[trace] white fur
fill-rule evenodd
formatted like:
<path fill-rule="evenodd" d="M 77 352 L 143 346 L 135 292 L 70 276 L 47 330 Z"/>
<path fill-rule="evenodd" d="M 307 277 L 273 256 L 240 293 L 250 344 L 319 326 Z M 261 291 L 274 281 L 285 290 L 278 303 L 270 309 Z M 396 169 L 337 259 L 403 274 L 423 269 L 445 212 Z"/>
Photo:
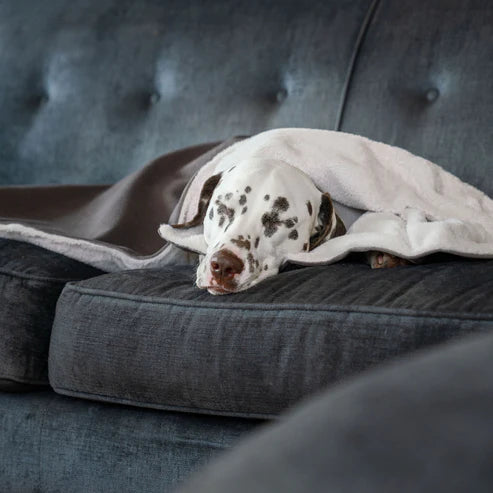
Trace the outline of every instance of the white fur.
<path fill-rule="evenodd" d="M 223 171 L 221 179 L 214 191 L 204 221 L 203 234 L 207 246 L 197 271 L 197 287 L 208 288 L 213 284 L 214 280 L 209 267 L 212 256 L 221 249 L 228 249 L 244 262 L 244 270 L 236 277 L 237 285 L 236 291 L 242 291 L 273 275 L 277 274 L 281 265 L 289 255 L 306 251 L 318 221 L 317 216 L 322 194 L 308 177 L 298 169 L 278 160 L 251 159 L 238 162 L 235 166 Z M 278 199 L 286 201 L 289 209 L 276 212 L 281 221 L 287 221 L 288 226 L 283 222 L 275 226 L 275 232 L 270 236 L 266 235 L 266 229 L 262 221 L 264 214 L 270 214 Z M 223 204 L 235 213 L 232 221 L 218 214 L 218 204 Z M 250 248 L 239 246 L 234 242 L 241 237 Z M 308 211 L 307 202 L 311 203 L 312 213 Z M 294 233 L 297 238 L 289 238 Z M 214 215 L 210 217 L 211 209 Z"/>

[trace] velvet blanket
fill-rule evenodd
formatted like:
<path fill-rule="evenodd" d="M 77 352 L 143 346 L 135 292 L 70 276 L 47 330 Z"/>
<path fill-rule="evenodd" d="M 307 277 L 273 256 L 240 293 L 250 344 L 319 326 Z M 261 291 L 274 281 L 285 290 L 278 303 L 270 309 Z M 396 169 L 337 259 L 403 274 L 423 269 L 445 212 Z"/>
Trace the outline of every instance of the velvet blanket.
<path fill-rule="evenodd" d="M 147 268 L 172 263 L 192 263 L 196 258 L 166 243 L 158 233 L 159 224 L 169 220 L 183 190 L 190 179 L 200 168 L 222 150 L 228 147 L 239 139 L 231 139 L 225 142 L 194 146 L 162 156 L 112 185 L 79 186 L 75 185 L 0 187 L 0 237 L 28 242 L 59 253 L 109 272 L 130 269 Z"/>

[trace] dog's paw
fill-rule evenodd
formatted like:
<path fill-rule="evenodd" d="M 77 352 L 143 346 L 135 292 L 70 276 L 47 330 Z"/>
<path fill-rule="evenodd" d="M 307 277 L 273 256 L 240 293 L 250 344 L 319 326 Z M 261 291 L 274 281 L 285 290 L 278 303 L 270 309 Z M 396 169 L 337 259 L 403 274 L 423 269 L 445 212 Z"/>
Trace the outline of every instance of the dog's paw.
<path fill-rule="evenodd" d="M 411 262 L 405 259 L 392 255 L 388 253 L 377 251 L 371 251 L 367 253 L 368 264 L 369 263 L 372 269 L 383 268 L 391 268 L 399 266 L 411 265 Z"/>

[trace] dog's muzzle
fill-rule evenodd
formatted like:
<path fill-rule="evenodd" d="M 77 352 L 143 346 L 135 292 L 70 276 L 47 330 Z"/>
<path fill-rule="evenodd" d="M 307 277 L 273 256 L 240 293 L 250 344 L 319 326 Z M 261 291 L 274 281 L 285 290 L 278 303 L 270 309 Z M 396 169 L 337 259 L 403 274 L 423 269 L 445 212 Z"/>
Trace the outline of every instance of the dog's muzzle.
<path fill-rule="evenodd" d="M 235 291 L 237 284 L 236 276 L 242 273 L 244 269 L 244 262 L 230 250 L 222 249 L 212 255 L 209 266 L 212 277 L 212 284 L 209 289 L 222 294 L 229 292 Z"/>

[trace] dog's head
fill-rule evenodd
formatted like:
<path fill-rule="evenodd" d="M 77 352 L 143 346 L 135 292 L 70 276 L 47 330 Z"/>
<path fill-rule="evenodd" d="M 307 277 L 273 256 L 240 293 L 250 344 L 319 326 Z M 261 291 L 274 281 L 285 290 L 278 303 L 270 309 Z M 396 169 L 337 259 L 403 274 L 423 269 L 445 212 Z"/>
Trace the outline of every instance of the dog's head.
<path fill-rule="evenodd" d="M 281 161 L 258 159 L 249 159 L 209 178 L 202 189 L 197 213 L 192 221 L 171 226 L 183 230 L 197 227 L 203 224 L 203 251 L 197 271 L 197 287 L 206 289 L 212 294 L 224 294 L 242 291 L 277 273 L 287 255 L 311 250 L 327 239 L 346 233 L 344 225 L 336 213 L 329 195 L 319 191 L 307 175 L 298 169 Z"/>

